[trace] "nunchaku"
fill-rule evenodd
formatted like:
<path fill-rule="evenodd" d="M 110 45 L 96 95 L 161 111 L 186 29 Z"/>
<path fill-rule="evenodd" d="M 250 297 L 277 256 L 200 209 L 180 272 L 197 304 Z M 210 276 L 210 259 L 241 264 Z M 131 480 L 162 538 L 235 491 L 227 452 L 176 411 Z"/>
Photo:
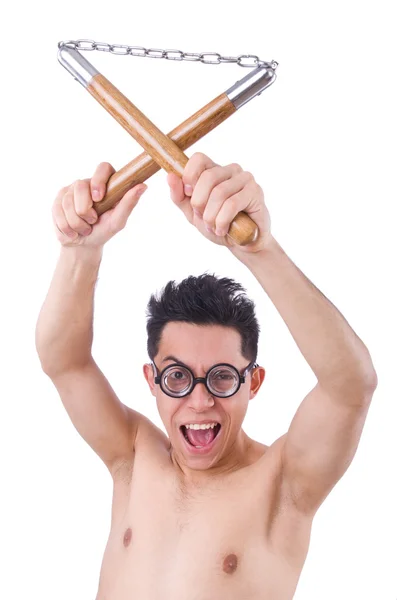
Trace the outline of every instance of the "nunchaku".
<path fill-rule="evenodd" d="M 104 198 L 93 206 L 99 216 L 114 206 L 130 188 L 144 182 L 162 168 L 181 177 L 188 159 L 183 151 L 202 138 L 254 97 L 259 95 L 275 81 L 277 64 L 275 61 L 257 67 L 166 135 L 84 57 L 78 50 L 75 42 L 59 42 L 58 60 L 70 73 L 142 147 L 145 151 L 110 177 Z M 258 234 L 257 224 L 244 212 L 239 212 L 231 223 L 228 234 L 237 244 L 243 246 L 255 241 Z"/>

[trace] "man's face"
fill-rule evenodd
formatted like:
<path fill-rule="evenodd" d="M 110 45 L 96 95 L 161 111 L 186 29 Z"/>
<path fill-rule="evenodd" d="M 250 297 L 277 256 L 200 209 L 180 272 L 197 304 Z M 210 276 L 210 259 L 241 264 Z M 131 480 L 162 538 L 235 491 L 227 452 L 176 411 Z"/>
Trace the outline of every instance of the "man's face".
<path fill-rule="evenodd" d="M 242 423 L 246 413 L 249 400 L 255 396 L 264 378 L 264 370 L 259 367 L 253 377 L 248 372 L 245 382 L 235 394 L 227 398 L 222 398 L 212 395 L 203 383 L 197 383 L 192 392 L 185 397 L 175 398 L 168 396 L 154 380 L 154 373 L 151 365 L 144 365 L 144 373 L 152 393 L 156 398 L 158 410 L 167 432 L 172 446 L 174 455 L 178 463 L 192 469 L 205 470 L 221 463 L 226 464 L 236 451 Z M 182 362 L 191 369 L 195 377 L 205 377 L 210 368 L 219 363 L 227 363 L 233 365 L 241 375 L 248 365 L 248 361 L 240 353 L 241 336 L 233 328 L 214 325 L 199 326 L 191 323 L 170 322 L 164 327 L 158 353 L 154 359 L 159 375 L 164 368 L 177 362 Z M 186 425 L 205 424 L 211 425 L 215 423 L 220 425 L 203 431 L 187 431 Z M 166 359 L 169 355 L 175 358 Z"/>

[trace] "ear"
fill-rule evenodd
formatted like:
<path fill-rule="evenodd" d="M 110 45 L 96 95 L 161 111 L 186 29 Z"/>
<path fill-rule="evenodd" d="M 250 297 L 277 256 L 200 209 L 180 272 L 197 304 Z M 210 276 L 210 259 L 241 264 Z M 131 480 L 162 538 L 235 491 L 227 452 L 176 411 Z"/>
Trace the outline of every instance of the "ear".
<path fill-rule="evenodd" d="M 250 400 L 254 398 L 258 392 L 264 380 L 266 371 L 263 367 L 256 367 L 251 373 L 250 398 Z"/>
<path fill-rule="evenodd" d="M 143 370 L 144 376 L 150 388 L 152 395 L 155 396 L 155 391 L 154 374 L 154 370 L 151 364 L 145 363 L 143 366 Z"/>

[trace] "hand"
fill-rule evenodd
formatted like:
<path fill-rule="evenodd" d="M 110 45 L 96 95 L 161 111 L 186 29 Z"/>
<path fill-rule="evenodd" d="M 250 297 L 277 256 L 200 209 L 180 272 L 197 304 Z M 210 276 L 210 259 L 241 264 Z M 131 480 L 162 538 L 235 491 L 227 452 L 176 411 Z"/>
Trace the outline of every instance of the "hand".
<path fill-rule="evenodd" d="M 195 153 L 188 162 L 185 168 L 182 179 L 174 174 L 168 174 L 167 181 L 170 187 L 172 200 L 184 213 L 189 222 L 193 225 L 209 240 L 219 245 L 225 245 L 230 249 L 250 253 L 254 253 L 266 248 L 272 237 L 270 231 L 271 222 L 269 213 L 264 201 L 263 189 L 256 183 L 252 174 L 244 171 L 238 164 L 231 164 L 223 167 L 218 165 L 205 155 L 200 153 Z M 231 223 L 240 211 L 246 212 L 258 226 L 259 232 L 257 240 L 245 246 L 240 246 L 227 235 Z"/>
<path fill-rule="evenodd" d="M 53 204 L 52 212 L 57 238 L 63 246 L 80 246 L 101 247 L 118 232 L 124 228 L 129 217 L 143 192 L 147 189 L 146 185 L 140 184 L 129 190 L 117 204 L 99 217 L 93 207 L 95 202 L 102 200 L 105 195 L 108 180 L 115 170 L 109 163 L 101 163 L 97 168 L 92 179 L 77 180 L 72 185 L 62 188 L 59 192 Z"/>

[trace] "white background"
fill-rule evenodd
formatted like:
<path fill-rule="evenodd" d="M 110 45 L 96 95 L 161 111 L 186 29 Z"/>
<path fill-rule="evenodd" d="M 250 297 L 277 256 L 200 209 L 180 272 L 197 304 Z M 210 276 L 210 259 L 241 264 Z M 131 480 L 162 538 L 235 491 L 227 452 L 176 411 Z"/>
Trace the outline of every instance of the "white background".
<path fill-rule="evenodd" d="M 52 229 L 51 206 L 58 189 L 78 178 L 90 177 L 100 161 L 109 161 L 118 169 L 142 151 L 135 142 L 57 62 L 57 41 L 81 38 L 158 48 L 176 48 L 192 52 L 216 51 L 228 56 L 251 53 L 280 62 L 275 84 L 186 152 L 203 151 L 220 164 L 238 162 L 262 184 L 272 220 L 273 233 L 288 255 L 339 309 L 370 350 L 380 380 L 354 462 L 315 517 L 309 553 L 295 596 L 295 600 L 396 600 L 396 382 L 395 204 L 396 200 L 396 42 L 391 2 L 313 1 L 265 3 L 194 2 L 69 2 L 65 3 L 23 2 L 3 7 L 1 124 L 3 205 L 1 245 L 1 480 L 0 549 L 2 553 L 0 597 L 12 600 L 30 597 L 62 600 L 95 598 L 100 566 L 110 526 L 111 479 L 102 463 L 75 431 L 50 380 L 41 371 L 34 343 L 34 327 L 58 258 L 59 246 Z M 141 370 L 146 358 L 145 308 L 150 295 L 168 282 L 207 271 L 239 280 L 255 302 L 262 329 L 258 358 L 268 374 L 259 395 L 250 405 L 245 424 L 247 434 L 268 445 L 285 432 L 301 400 L 316 382 L 279 314 L 249 270 L 224 248 L 213 245 L 198 233 L 171 202 L 164 170 L 148 181 L 149 188 L 132 215 L 125 230 L 107 243 L 96 290 L 94 356 L 123 402 L 161 424 Z M 114 56 L 98 52 L 84 55 L 166 133 L 249 72 L 235 65 L 207 66 L 203 64 Z"/>

